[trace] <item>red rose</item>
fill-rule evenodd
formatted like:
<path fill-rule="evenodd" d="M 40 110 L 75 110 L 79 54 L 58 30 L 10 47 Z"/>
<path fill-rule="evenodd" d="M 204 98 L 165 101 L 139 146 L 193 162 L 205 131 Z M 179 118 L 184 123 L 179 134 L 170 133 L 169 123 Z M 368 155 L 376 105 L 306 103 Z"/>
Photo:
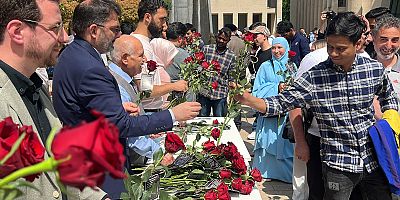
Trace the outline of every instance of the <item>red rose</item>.
<path fill-rule="evenodd" d="M 256 35 L 250 32 L 247 32 L 244 36 L 243 38 L 245 42 L 247 42 L 252 43 L 256 37 Z"/>
<path fill-rule="evenodd" d="M 58 166 L 58 170 L 60 177 L 62 183 L 82 189 L 86 186 L 94 187 L 95 186 L 100 186 L 104 181 L 106 172 L 108 172 L 112 177 L 121 179 L 126 177 L 123 171 L 123 167 L 125 160 L 123 153 L 123 147 L 119 141 L 119 132 L 116 126 L 105 119 L 105 116 L 97 112 L 92 112 L 97 118 L 96 120 L 89 123 L 84 123 L 77 127 L 73 128 L 63 128 L 55 137 L 51 146 L 54 156 L 57 160 L 66 158 L 70 156 L 70 160 L 62 163 Z"/>
<path fill-rule="evenodd" d="M 238 155 L 238 150 L 236 146 L 231 142 L 228 142 L 228 145 L 224 147 L 224 155 L 228 160 L 232 160 L 237 153 Z"/>
<path fill-rule="evenodd" d="M 243 185 L 242 186 L 240 190 L 240 193 L 243 194 L 247 195 L 251 193 L 253 189 L 253 187 L 249 185 L 245 185 L 247 184 Z"/>
<path fill-rule="evenodd" d="M 218 200 L 231 200 L 230 194 L 227 192 L 223 193 L 219 193 L 218 196 Z"/>
<path fill-rule="evenodd" d="M 12 121 L 11 117 L 9 117 L 0 122 L 0 159 L 3 159 L 11 150 L 12 145 L 16 142 L 19 137 L 25 132 L 25 136 L 17 150 L 14 153 L 0 168 L 0 179 L 19 169 L 25 167 L 36 164 L 44 160 L 44 154 L 45 150 L 37 134 L 33 130 L 31 126 L 24 126 L 20 128 Z M 25 177 L 25 179 L 32 182 L 39 175 L 37 174 Z"/>
<path fill-rule="evenodd" d="M 296 52 L 295 52 L 291 50 L 289 50 L 288 53 L 288 57 L 291 58 L 292 58 L 296 56 Z"/>
<path fill-rule="evenodd" d="M 184 63 L 188 64 L 189 63 L 193 62 L 193 58 L 190 56 L 188 57 L 184 60 Z"/>
<path fill-rule="evenodd" d="M 216 155 L 220 155 L 222 152 L 220 148 L 216 147 L 217 148 L 212 149 L 212 151 L 210 151 L 210 154 Z"/>
<path fill-rule="evenodd" d="M 186 148 L 180 137 L 172 132 L 168 132 L 165 139 L 165 150 L 170 153 L 175 153 L 180 150 L 182 149 L 185 150 Z"/>
<path fill-rule="evenodd" d="M 213 125 L 219 125 L 219 121 L 216 119 L 214 120 L 213 121 Z"/>
<path fill-rule="evenodd" d="M 256 168 L 255 168 L 251 171 L 250 175 L 251 173 L 251 175 L 255 181 L 260 182 L 262 181 L 262 177 L 260 171 Z"/>
<path fill-rule="evenodd" d="M 203 149 L 208 152 L 209 151 L 215 148 L 216 147 L 214 143 L 214 141 L 211 141 L 209 140 L 203 143 Z"/>
<path fill-rule="evenodd" d="M 147 63 L 147 68 L 149 72 L 154 72 L 152 71 L 156 70 L 157 66 L 157 63 L 156 62 L 152 60 L 148 60 Z"/>
<path fill-rule="evenodd" d="M 229 189 L 227 185 L 223 182 L 222 182 L 218 185 L 217 190 L 219 195 L 220 194 L 228 193 L 228 189 Z"/>
<path fill-rule="evenodd" d="M 221 67 L 218 61 L 214 60 L 212 60 L 211 63 L 211 65 L 213 65 L 214 70 L 218 72 L 219 74 L 221 70 Z"/>
<path fill-rule="evenodd" d="M 206 192 L 204 196 L 204 199 L 207 200 L 217 200 L 217 194 L 214 190 L 210 190 Z"/>
<path fill-rule="evenodd" d="M 231 185 L 233 189 L 240 191 L 242 187 L 243 183 L 242 185 L 242 179 L 239 177 L 233 180 Z"/>
<path fill-rule="evenodd" d="M 194 58 L 199 62 L 203 61 L 205 58 L 205 54 L 202 52 L 195 52 L 194 54 Z"/>
<path fill-rule="evenodd" d="M 234 159 L 233 158 L 232 165 L 236 172 L 242 175 L 246 173 L 247 169 L 247 167 L 244 160 L 243 156 L 239 155 L 241 156 L 239 156 Z"/>
<path fill-rule="evenodd" d="M 201 64 L 204 69 L 207 69 L 211 66 L 210 65 L 207 61 L 203 61 Z"/>
<path fill-rule="evenodd" d="M 218 86 L 218 82 L 216 81 L 214 81 L 211 85 L 214 90 L 216 90 Z"/>
<path fill-rule="evenodd" d="M 216 140 L 221 136 L 221 132 L 219 128 L 213 128 L 211 132 L 211 136 Z"/>
<path fill-rule="evenodd" d="M 228 169 L 223 168 L 223 169 L 220 170 L 219 174 L 221 179 L 230 179 L 232 174 L 230 170 Z"/>

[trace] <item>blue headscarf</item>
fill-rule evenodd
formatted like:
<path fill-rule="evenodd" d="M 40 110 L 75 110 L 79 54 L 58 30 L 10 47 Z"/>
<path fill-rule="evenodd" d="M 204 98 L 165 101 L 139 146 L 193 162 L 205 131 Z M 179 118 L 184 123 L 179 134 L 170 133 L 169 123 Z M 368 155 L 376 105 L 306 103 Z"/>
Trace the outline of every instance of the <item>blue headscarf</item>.
<path fill-rule="evenodd" d="M 283 37 L 278 37 L 274 39 L 273 38 L 272 45 L 279 44 L 281 44 L 285 49 L 285 53 L 278 59 L 276 58 L 274 54 L 272 54 L 272 60 L 276 62 L 273 63 L 276 64 L 277 63 L 281 69 L 286 69 L 286 63 L 288 62 L 289 58 L 288 51 L 289 53 L 290 48 L 287 40 Z"/>

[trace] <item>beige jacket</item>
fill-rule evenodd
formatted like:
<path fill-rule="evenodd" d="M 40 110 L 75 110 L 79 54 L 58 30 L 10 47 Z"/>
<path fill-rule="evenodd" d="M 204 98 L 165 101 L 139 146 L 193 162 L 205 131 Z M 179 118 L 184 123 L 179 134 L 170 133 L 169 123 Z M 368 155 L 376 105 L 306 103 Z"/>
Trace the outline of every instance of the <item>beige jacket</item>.
<path fill-rule="evenodd" d="M 0 120 L 10 116 L 15 123 L 23 125 L 31 125 L 37 134 L 37 130 L 28 110 L 16 89 L 4 71 L 0 69 Z M 25 195 L 17 199 L 42 200 L 62 199 L 60 190 L 56 183 L 55 174 L 51 172 L 43 173 L 33 182 L 34 186 L 40 190 L 41 194 L 34 190 L 26 187 L 20 188 Z M 78 189 L 70 187 L 67 187 L 67 192 L 68 200 L 100 200 L 107 194 L 99 189 L 96 191 L 90 188 L 85 188 L 82 192 Z M 48 118 L 52 128 L 61 128 L 61 124 L 57 117 L 51 102 L 50 98 L 43 87 L 40 91 L 40 96 L 45 109 L 46 114 Z M 45 154 L 45 158 L 47 158 L 48 154 Z"/>

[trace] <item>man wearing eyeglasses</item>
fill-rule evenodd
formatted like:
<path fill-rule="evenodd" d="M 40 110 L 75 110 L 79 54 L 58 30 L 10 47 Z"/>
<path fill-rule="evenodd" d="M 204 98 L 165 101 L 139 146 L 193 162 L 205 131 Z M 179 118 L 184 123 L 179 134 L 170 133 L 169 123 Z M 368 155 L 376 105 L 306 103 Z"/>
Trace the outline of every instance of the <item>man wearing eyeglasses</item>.
<path fill-rule="evenodd" d="M 63 27 L 59 4 L 58 0 L 30 0 L 0 0 L 0 53 L 0 119 L 10 116 L 15 123 L 23 125 L 32 125 L 33 130 L 38 133 L 43 144 L 45 142 L 52 128 L 57 129 L 61 127 L 60 123 L 55 112 L 48 94 L 42 85 L 42 81 L 35 72 L 38 67 L 51 66 L 55 64 L 58 55 L 63 44 L 68 42 L 68 37 Z M 106 194 L 100 190 L 95 191 L 89 188 L 85 188 L 82 193 L 77 189 L 67 187 L 68 194 L 62 195 L 60 189 L 57 185 L 55 173 L 50 172 L 45 172 L 33 181 L 33 186 L 37 189 L 22 186 L 18 188 L 23 192 L 23 196 L 17 199 L 39 200 L 44 199 L 80 199 L 87 196 L 87 199 L 99 200 L 105 197 Z"/>

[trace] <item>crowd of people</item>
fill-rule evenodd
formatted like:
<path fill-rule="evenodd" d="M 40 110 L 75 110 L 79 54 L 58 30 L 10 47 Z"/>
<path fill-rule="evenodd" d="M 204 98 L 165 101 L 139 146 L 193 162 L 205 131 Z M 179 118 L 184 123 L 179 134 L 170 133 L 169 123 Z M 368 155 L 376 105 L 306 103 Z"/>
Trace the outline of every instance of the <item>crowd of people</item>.
<path fill-rule="evenodd" d="M 228 91 L 234 86 L 229 73 L 235 65 L 238 57 L 244 50 L 250 55 L 247 63 L 246 76 L 252 84 L 252 89 L 234 97 L 237 101 L 256 110 L 256 119 L 248 139 L 255 140 L 252 167 L 260 170 L 265 181 L 278 180 L 293 184 L 293 199 L 370 199 L 394 199 L 396 191 L 388 181 L 386 171 L 379 163 L 368 131 L 376 121 L 385 118 L 387 110 L 399 112 L 400 90 L 400 64 L 398 51 L 400 47 L 400 19 L 391 15 L 389 9 L 381 7 L 373 9 L 363 16 L 348 12 L 340 13 L 322 12 L 320 25 L 308 34 L 303 28 L 296 29 L 290 21 L 280 21 L 272 34 L 264 22 L 257 22 L 241 31 L 233 24 L 227 24 L 216 33 L 210 41 L 204 35 L 198 44 L 207 62 L 218 61 L 221 67 L 220 74 L 209 78 L 209 82 L 218 82 L 214 90 L 203 90 L 198 94 L 190 94 L 187 102 L 168 108 L 173 93 L 188 92 L 188 82 L 180 76 L 181 67 L 191 52 L 187 48 L 197 30 L 191 23 L 168 22 L 168 5 L 162 0 L 141 0 L 138 6 L 138 24 L 120 23 L 121 8 L 114 0 L 86 0 L 78 4 L 74 11 L 68 36 L 63 24 L 58 0 L 0 0 L 2 4 L 0 23 L 0 119 L 10 116 L 18 124 L 31 125 L 44 143 L 52 129 L 93 121 L 92 109 L 103 113 L 107 119 L 118 127 L 126 158 L 125 168 L 133 175 L 132 166 L 145 164 L 160 147 L 160 141 L 163 132 L 171 130 L 175 122 L 182 122 L 198 117 L 223 117 L 227 115 Z M 101 188 L 80 190 L 72 188 L 65 194 L 57 187 L 55 173 L 44 173 L 32 183 L 42 192 L 26 187 L 25 199 L 70 199 L 117 199 L 125 189 L 123 181 L 108 177 Z M 242 36 L 247 32 L 254 35 L 253 48 L 247 49 Z M 147 66 L 152 60 L 158 65 L 151 73 Z M 152 91 L 147 98 L 142 99 L 141 94 L 146 88 Z M 293 131 L 293 142 L 287 139 L 288 129 Z M 240 114 L 234 121 L 240 130 Z M 54 69 L 49 76 L 47 68 Z"/>

